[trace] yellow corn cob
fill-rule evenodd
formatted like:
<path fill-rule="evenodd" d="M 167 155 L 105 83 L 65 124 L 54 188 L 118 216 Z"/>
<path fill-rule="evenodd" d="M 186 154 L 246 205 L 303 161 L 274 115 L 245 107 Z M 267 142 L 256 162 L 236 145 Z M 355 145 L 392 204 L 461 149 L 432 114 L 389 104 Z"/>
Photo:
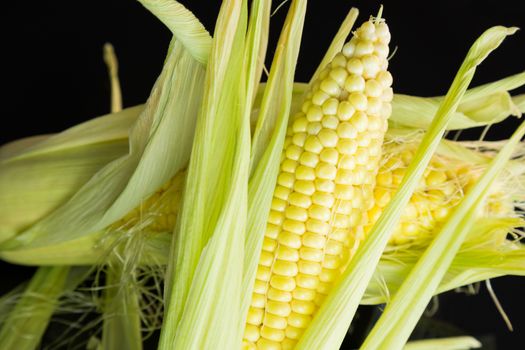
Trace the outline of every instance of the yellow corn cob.
<path fill-rule="evenodd" d="M 166 232 L 171 233 L 175 225 L 175 221 L 181 204 L 181 197 L 186 171 L 181 171 L 167 182 L 158 190 L 137 207 L 120 220 L 112 225 L 110 230 L 114 231 L 123 230 L 138 230 L 144 232 L 158 233 L 159 232 Z"/>
<path fill-rule="evenodd" d="M 363 237 L 363 230 L 367 222 L 367 211 L 373 206 L 375 178 L 379 165 L 382 143 L 391 109 L 392 89 L 392 78 L 387 69 L 389 30 L 383 20 L 369 20 L 362 25 L 351 40 L 320 75 L 307 95 L 301 111 L 294 116 L 285 142 L 281 167 L 271 207 L 255 284 L 252 302 L 248 315 L 244 338 L 245 348 L 270 349 L 288 349 L 293 347 L 337 277 Z"/>
<path fill-rule="evenodd" d="M 454 159 L 437 154 L 432 159 L 424 174 L 423 179 L 404 210 L 401 220 L 390 241 L 391 244 L 401 244 L 434 235 L 437 227 L 446 220 L 453 209 L 461 200 L 470 187 L 474 185 L 478 178 L 484 172 L 484 167 L 464 160 Z M 368 212 L 369 223 L 365 233 L 371 229 L 394 194 L 399 187 L 406 170 L 414 155 L 417 147 L 417 143 L 399 143 L 389 142 L 384 145 L 380 169 L 376 178 L 376 186 L 374 190 L 375 203 L 373 208 Z M 484 215 L 496 216 L 510 215 L 514 209 L 512 201 L 499 190 L 495 185 L 484 208 Z"/>

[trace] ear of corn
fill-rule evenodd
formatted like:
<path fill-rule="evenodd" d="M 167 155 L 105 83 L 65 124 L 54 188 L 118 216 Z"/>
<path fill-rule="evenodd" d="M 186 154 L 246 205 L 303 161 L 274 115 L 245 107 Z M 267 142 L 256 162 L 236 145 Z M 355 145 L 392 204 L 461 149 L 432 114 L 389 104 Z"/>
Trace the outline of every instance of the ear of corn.
<path fill-rule="evenodd" d="M 366 22 L 351 40 L 320 75 L 318 80 L 308 94 L 300 112 L 294 116 L 289 129 L 266 231 L 245 332 L 245 346 L 264 349 L 292 348 L 308 324 L 309 319 L 330 289 L 331 285 L 354 251 L 361 237 L 366 218 L 366 209 L 372 206 L 373 183 L 379 162 L 382 143 L 390 108 L 392 78 L 386 70 L 389 38 L 388 28 L 382 20 Z"/>
<path fill-rule="evenodd" d="M 465 197 L 423 255 L 407 277 L 362 345 L 362 349 L 401 349 L 408 339 L 415 326 L 454 258 L 468 232 L 472 228 L 477 213 L 481 208 L 488 193 L 488 189 L 511 156 L 515 148 L 525 133 L 525 122 L 516 131 L 512 137 L 495 158 L 482 176 Z M 459 71 L 449 91 L 459 90 L 459 97 L 464 93 L 474 74 L 476 67 L 486 58 L 488 54 L 499 46 L 506 36 L 511 35 L 516 32 L 517 28 L 493 27 L 485 32 L 473 45 Z M 437 126 L 439 121 L 439 116 L 433 122 L 431 128 Z M 411 307 L 406 309 L 406 300 L 411 300 Z M 453 93 L 446 96 L 444 106 L 447 99 L 452 97 Z M 387 211 L 393 205 L 398 204 L 393 200 Z M 444 122 L 442 129 L 447 126 Z M 459 103 L 456 99 L 455 106 Z M 416 153 L 415 159 L 419 160 Z"/>

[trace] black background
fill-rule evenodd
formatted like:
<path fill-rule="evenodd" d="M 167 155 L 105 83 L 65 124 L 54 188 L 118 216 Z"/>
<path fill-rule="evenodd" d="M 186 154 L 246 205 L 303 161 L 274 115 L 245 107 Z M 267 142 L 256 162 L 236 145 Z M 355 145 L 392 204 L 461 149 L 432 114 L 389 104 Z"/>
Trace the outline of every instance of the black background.
<path fill-rule="evenodd" d="M 144 102 L 160 70 L 170 38 L 170 32 L 137 2 L 130 0 L 98 1 L 58 1 L 6 2 L 0 13 L 0 32 L 2 65 L 1 126 L 0 144 L 30 135 L 57 132 L 96 116 L 107 113 L 109 109 L 109 84 L 102 56 L 102 47 L 106 40 L 114 44 L 120 63 L 120 74 L 125 107 Z M 484 30 L 494 25 L 525 27 L 525 1 L 476 1 L 457 0 L 453 1 L 422 1 L 418 2 L 384 1 L 384 14 L 392 33 L 392 47 L 397 46 L 398 50 L 390 62 L 395 92 L 426 96 L 444 94 L 470 45 Z M 483 286 L 478 296 L 448 293 L 440 298 L 439 310 L 434 318 L 454 325 L 465 333 L 477 336 L 497 345 L 497 349 L 523 349 L 525 318 L 524 313 L 525 279 L 507 277 L 494 280 L 492 284 L 515 328 L 515 332 L 509 332 Z M 377 13 L 380 1 L 310 0 L 296 76 L 296 81 L 307 81 L 319 62 L 332 37 L 351 6 L 357 6 L 361 11 L 359 22 Z M 488 82 L 522 71 L 525 67 L 525 34 L 521 31 L 505 41 L 501 47 L 488 58 L 478 70 L 472 85 Z M 187 0 L 182 2 L 194 12 L 211 32 L 221 1 Z M 4 292 L 32 275 L 33 268 L 23 268 L 0 262 L 2 277 L 0 291 Z M 269 52 L 270 58 L 288 6 L 283 6 L 273 18 Z M 494 139 L 507 137 L 517 124 L 517 120 L 511 120 L 492 128 L 489 137 Z"/>

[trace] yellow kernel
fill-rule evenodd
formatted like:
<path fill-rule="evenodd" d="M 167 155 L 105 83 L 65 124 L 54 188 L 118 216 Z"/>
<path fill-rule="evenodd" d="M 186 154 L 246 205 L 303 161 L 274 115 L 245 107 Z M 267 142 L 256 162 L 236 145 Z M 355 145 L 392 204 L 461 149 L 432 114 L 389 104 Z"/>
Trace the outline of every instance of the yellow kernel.
<path fill-rule="evenodd" d="M 306 229 L 311 232 L 317 233 L 323 235 L 327 235 L 330 230 L 330 226 L 328 223 L 321 221 L 313 219 L 309 219 L 306 223 Z"/>
<path fill-rule="evenodd" d="M 321 143 L 324 147 L 335 147 L 337 143 L 338 139 L 337 133 L 334 130 L 330 129 L 323 129 L 319 131 L 318 136 L 319 139 Z"/>
<path fill-rule="evenodd" d="M 434 171 L 434 170 L 429 172 L 425 179 L 426 184 L 430 187 L 431 186 L 437 186 L 442 184 L 442 183 L 447 181 L 447 176 L 445 172 L 439 171 Z"/>
<path fill-rule="evenodd" d="M 322 124 L 319 122 L 312 122 L 308 124 L 307 129 L 307 133 L 310 135 L 317 135 L 322 129 Z"/>
<path fill-rule="evenodd" d="M 354 192 L 354 187 L 350 185 L 346 185 L 338 184 L 335 188 L 334 195 L 336 199 L 343 200 L 351 200 L 354 195 L 355 191 Z"/>
<path fill-rule="evenodd" d="M 322 179 L 330 180 L 334 180 L 336 176 L 337 172 L 337 168 L 334 165 L 323 162 L 319 163 L 315 169 L 316 176 Z"/>
<path fill-rule="evenodd" d="M 276 341 L 269 340 L 263 337 L 261 337 L 257 342 L 257 349 L 260 350 L 281 350 L 281 346 L 279 342 L 274 342 Z"/>
<path fill-rule="evenodd" d="M 299 328 L 291 326 L 287 326 L 285 332 L 287 337 L 291 339 L 299 339 L 304 332 L 304 328 Z"/>
<path fill-rule="evenodd" d="M 348 74 L 346 70 L 345 69 L 341 67 L 338 67 L 330 70 L 329 75 L 338 85 L 342 86 L 344 83 Z"/>
<path fill-rule="evenodd" d="M 298 287 L 293 292 L 293 298 L 299 300 L 303 300 L 310 301 L 314 299 L 316 294 L 315 290 Z"/>
<path fill-rule="evenodd" d="M 337 115 L 340 120 L 343 121 L 349 120 L 353 115 L 355 113 L 355 109 L 351 103 L 347 101 L 343 101 L 339 103 L 337 111 Z"/>
<path fill-rule="evenodd" d="M 336 147 L 340 154 L 347 155 L 352 155 L 356 152 L 358 145 L 357 147 L 357 143 L 355 140 L 349 139 L 339 138 L 338 142 Z"/>
<path fill-rule="evenodd" d="M 264 317 L 264 321 L 263 322 L 264 326 L 270 327 L 276 329 L 285 329 L 287 325 L 287 319 L 283 317 L 271 314 L 272 313 L 266 313 Z"/>
<path fill-rule="evenodd" d="M 361 133 L 367 130 L 368 124 L 368 117 L 366 113 L 360 112 L 356 112 L 358 113 L 355 113 L 351 120 L 351 122 L 357 130 L 360 134 Z"/>
<path fill-rule="evenodd" d="M 330 96 L 326 93 L 320 90 L 317 90 L 312 96 L 312 103 L 316 105 L 321 106 Z"/>
<path fill-rule="evenodd" d="M 285 214 L 286 218 L 291 219 L 302 222 L 304 222 L 308 219 L 308 215 L 306 209 L 300 207 L 294 206 L 288 206 L 285 211 Z"/>
<path fill-rule="evenodd" d="M 268 301 L 266 306 L 266 310 L 271 313 L 278 316 L 284 317 L 288 317 L 291 311 L 291 308 L 289 303 L 280 302 L 269 300 Z"/>
<path fill-rule="evenodd" d="M 305 231 L 305 224 L 302 222 L 296 220 L 290 219 L 286 219 L 283 221 L 282 228 L 283 230 L 291 232 L 297 234 L 302 235 Z"/>
<path fill-rule="evenodd" d="M 324 115 L 335 115 L 337 112 L 339 101 L 335 98 L 329 98 L 323 103 L 322 107 L 322 111 Z"/>
<path fill-rule="evenodd" d="M 371 115 L 378 116 L 380 115 L 383 103 L 383 102 L 380 98 L 374 97 L 369 97 L 368 99 L 367 108 L 366 112 Z M 369 130 L 381 130 L 382 126 L 382 119 L 380 118 L 371 119 L 374 120 L 369 122 Z"/>
<path fill-rule="evenodd" d="M 346 70 L 347 68 L 348 73 L 356 75 L 362 75 L 363 73 L 363 65 L 360 59 L 356 58 L 353 58 L 349 59 L 346 65 Z"/>
<path fill-rule="evenodd" d="M 323 116 L 322 125 L 323 127 L 329 129 L 333 129 L 334 131 L 337 127 L 339 123 L 339 119 L 336 116 L 332 115 L 328 115 L 324 117 Z"/>
<path fill-rule="evenodd" d="M 355 51 L 355 40 L 350 40 L 350 41 L 346 43 L 343 47 L 342 52 L 346 57 L 352 57 Z"/>
<path fill-rule="evenodd" d="M 279 275 L 289 277 L 294 277 L 298 272 L 298 268 L 296 263 L 283 260 L 277 259 L 274 264 L 273 267 L 273 272 Z"/>
<path fill-rule="evenodd" d="M 271 207 L 271 209 L 277 211 L 282 212 L 286 208 L 287 202 L 285 201 L 274 197 L 272 200 Z"/>
<path fill-rule="evenodd" d="M 392 88 L 385 88 L 382 93 L 381 98 L 384 102 L 388 102 L 392 101 L 393 97 L 393 92 Z M 385 104 L 382 106 L 386 105 L 390 106 L 390 104 L 388 103 L 386 104 Z"/>
<path fill-rule="evenodd" d="M 293 350 L 295 347 L 297 343 L 297 341 L 289 338 L 285 338 L 282 342 L 281 344 L 282 350 Z"/>
<path fill-rule="evenodd" d="M 282 245 L 280 245 L 277 249 L 275 255 L 278 259 L 287 261 L 296 262 L 299 260 L 299 251 L 296 249 L 290 248 L 286 246 Z"/>
<path fill-rule="evenodd" d="M 329 193 L 334 191 L 335 185 L 333 181 L 325 179 L 317 179 L 314 181 L 315 187 L 315 189 L 318 191 L 327 192 Z"/>
<path fill-rule="evenodd" d="M 374 194 L 375 204 L 382 208 L 386 207 L 386 206 L 389 202 L 391 198 L 391 196 L 390 191 L 384 188 L 380 187 L 376 187 Z"/>
<path fill-rule="evenodd" d="M 271 277 L 270 284 L 272 287 L 283 291 L 290 292 L 297 286 L 293 277 L 282 276 L 278 275 L 274 275 Z"/>
<path fill-rule="evenodd" d="M 381 70 L 381 64 L 378 57 L 374 55 L 372 55 L 373 51 L 373 45 L 371 45 L 372 50 L 365 56 L 361 58 L 361 59 L 363 66 L 363 76 L 368 79 L 371 78 L 375 78 L 380 70 Z"/>
<path fill-rule="evenodd" d="M 282 213 L 274 210 L 271 210 L 269 214 L 268 221 L 270 223 L 279 226 L 281 225 L 284 219 L 284 217 Z"/>
<path fill-rule="evenodd" d="M 353 174 L 354 174 L 353 170 L 351 170 L 339 169 L 335 180 L 336 184 L 349 185 L 353 183 L 354 178 Z"/>
<path fill-rule="evenodd" d="M 316 105 L 311 105 L 307 112 L 306 117 L 309 122 L 318 122 L 322 120 L 323 116 L 323 112 L 321 107 Z"/>
<path fill-rule="evenodd" d="M 290 302 L 292 297 L 292 293 L 280 290 L 273 287 L 268 288 L 268 292 L 267 296 L 269 300 L 271 300 L 281 302 Z"/>
<path fill-rule="evenodd" d="M 344 155 L 340 158 L 339 163 L 339 168 L 349 170 L 353 170 L 356 166 L 355 160 L 354 157 L 348 155 Z"/>
<path fill-rule="evenodd" d="M 263 241 L 263 244 L 262 249 L 266 251 L 272 252 L 275 250 L 276 244 L 276 240 L 265 237 Z"/>
<path fill-rule="evenodd" d="M 339 137 L 344 138 L 353 139 L 357 137 L 357 130 L 355 126 L 348 122 L 343 122 L 338 125 L 337 129 L 337 133 Z"/>
<path fill-rule="evenodd" d="M 299 252 L 301 259 L 308 261 L 315 262 L 321 262 L 323 258 L 323 251 L 319 249 L 315 248 L 307 247 L 303 246 L 299 251 Z"/>
<path fill-rule="evenodd" d="M 284 231 L 279 235 L 278 240 L 279 244 L 282 244 L 288 247 L 296 249 L 300 248 L 302 244 L 301 240 L 301 236 L 287 231 Z"/>
<path fill-rule="evenodd" d="M 345 84 L 344 86 L 346 91 L 351 93 L 354 92 L 363 92 L 365 89 L 365 81 L 361 75 L 357 75 L 353 74 L 346 79 Z"/>
<path fill-rule="evenodd" d="M 316 307 L 314 303 L 310 301 L 298 300 L 293 299 L 291 303 L 291 307 L 293 312 L 305 315 L 311 315 L 315 311 Z"/>
<path fill-rule="evenodd" d="M 242 346 L 242 350 L 257 350 L 257 348 L 255 344 L 254 343 L 247 340 L 243 339 Z"/>
<path fill-rule="evenodd" d="M 326 269 L 333 269 L 333 271 L 337 271 L 336 270 L 334 270 L 339 268 L 341 264 L 341 260 L 340 256 L 328 254 L 326 254 L 322 264 L 322 267 Z M 320 277 L 321 281 L 324 281 L 322 277 L 323 273 L 321 273 Z M 334 278 L 338 276 L 336 274 Z"/>
<path fill-rule="evenodd" d="M 254 325 L 260 325 L 262 322 L 264 313 L 264 309 L 262 308 L 258 308 L 250 307 L 248 312 L 247 319 L 247 323 Z"/>
<path fill-rule="evenodd" d="M 291 191 L 290 188 L 278 185 L 275 190 L 274 195 L 274 197 L 285 200 L 287 200 L 289 195 Z"/>
<path fill-rule="evenodd" d="M 310 275 L 299 273 L 296 277 L 296 282 L 298 287 L 309 289 L 316 289 L 319 283 L 319 280 L 317 276 Z"/>
<path fill-rule="evenodd" d="M 305 142 L 304 149 L 309 152 L 316 153 L 314 154 L 319 154 L 323 147 L 321 143 L 317 137 L 313 135 L 309 135 L 311 136 L 308 136 Z"/>
<path fill-rule="evenodd" d="M 293 122 L 292 127 L 293 132 L 297 133 L 300 132 L 306 132 L 307 124 L 308 126 L 308 121 L 306 117 L 300 117 Z"/>
<path fill-rule="evenodd" d="M 272 224 L 267 224 L 265 234 L 265 236 L 273 239 L 277 238 L 278 234 L 280 233 L 280 229 L 279 226 Z"/>
<path fill-rule="evenodd" d="M 348 100 L 356 110 L 357 111 L 366 111 L 366 108 L 368 104 L 368 101 L 366 97 L 363 93 L 359 92 L 352 92 L 348 98 Z"/>
<path fill-rule="evenodd" d="M 351 215 L 349 218 L 347 215 L 337 214 L 334 216 L 333 225 L 336 228 L 347 228 L 352 226 L 353 227 L 355 225 L 351 225 Z"/>
<path fill-rule="evenodd" d="M 296 145 L 291 145 L 287 147 L 285 153 L 287 158 L 297 161 L 299 158 L 302 152 L 302 148 Z"/>
<path fill-rule="evenodd" d="M 269 281 L 271 276 L 271 270 L 269 267 L 261 265 L 258 265 L 258 267 L 256 273 L 256 279 L 261 280 L 259 281 L 265 282 Z"/>
<path fill-rule="evenodd" d="M 312 319 L 311 316 L 298 313 L 294 312 L 291 312 L 288 318 L 288 324 L 294 327 L 299 328 L 306 328 L 310 323 Z"/>
<path fill-rule="evenodd" d="M 306 116 L 306 114 L 308 110 L 312 104 L 312 103 L 310 99 L 306 99 L 302 105 L 301 108 L 302 114 L 303 112 Z"/>
<path fill-rule="evenodd" d="M 322 268 L 320 263 L 316 262 L 308 261 L 304 260 L 300 260 L 298 263 L 299 272 L 305 274 L 318 276 L 322 269 Z"/>
<path fill-rule="evenodd" d="M 382 86 L 377 80 L 371 79 L 366 81 L 364 91 L 365 89 L 365 94 L 370 97 L 379 97 L 381 96 L 383 87 Z"/>
<path fill-rule="evenodd" d="M 247 341 L 255 342 L 259 339 L 260 335 L 259 327 L 256 326 L 251 324 L 247 324 L 245 330 L 244 335 L 244 339 L 249 340 Z"/>
<path fill-rule="evenodd" d="M 263 266 L 269 267 L 272 266 L 274 259 L 274 257 L 272 253 L 271 252 L 263 251 L 262 250 L 259 260 L 259 264 Z"/>
<path fill-rule="evenodd" d="M 318 292 L 316 295 L 316 299 L 315 297 L 314 302 L 317 306 L 321 306 L 324 301 L 326 297 L 326 294 L 323 294 Z"/>
<path fill-rule="evenodd" d="M 258 348 L 261 348 L 259 344 L 260 340 L 265 339 L 276 342 L 280 342 L 285 339 L 285 335 L 284 330 L 280 329 L 274 329 L 276 328 L 269 327 L 263 324 L 263 325 L 260 330 L 261 338 L 258 343 Z"/>
<path fill-rule="evenodd" d="M 299 162 L 303 165 L 308 166 L 312 168 L 314 168 L 317 164 L 319 160 L 319 156 L 317 154 L 309 152 L 303 152 L 300 157 Z"/>
<path fill-rule="evenodd" d="M 339 154 L 335 148 L 326 148 L 321 151 L 319 157 L 323 162 L 331 164 L 336 165 L 338 161 Z"/>
<path fill-rule="evenodd" d="M 299 180 L 314 180 L 315 178 L 315 172 L 313 168 L 307 166 L 301 165 L 297 167 L 295 174 L 296 179 Z"/>
<path fill-rule="evenodd" d="M 376 78 L 376 79 L 384 88 L 389 87 L 392 85 L 393 79 L 391 73 L 387 71 L 383 71 L 379 72 Z"/>
<path fill-rule="evenodd" d="M 294 186 L 294 190 L 299 193 L 301 193 L 310 196 L 315 192 L 316 188 L 315 184 L 311 181 L 306 181 L 300 180 L 295 182 Z"/>
<path fill-rule="evenodd" d="M 312 203 L 323 206 L 327 208 L 331 208 L 333 205 L 335 200 L 332 194 L 323 192 L 316 192 L 311 196 Z"/>
<path fill-rule="evenodd" d="M 331 67 L 334 68 L 342 67 L 343 68 L 346 66 L 347 62 L 346 58 L 342 53 L 338 53 L 333 59 L 331 63 Z"/>
<path fill-rule="evenodd" d="M 393 182 L 392 173 L 389 171 L 382 171 L 378 173 L 376 177 L 377 185 L 386 187 L 391 186 Z"/>
<path fill-rule="evenodd" d="M 332 240 L 328 240 L 325 247 L 325 254 L 335 255 L 339 255 L 342 254 L 344 248 L 343 245 L 339 242 Z"/>
<path fill-rule="evenodd" d="M 268 286 L 267 282 L 266 282 L 259 280 L 256 279 L 255 281 L 254 288 L 253 292 L 260 294 L 266 294 L 268 290 Z"/>
<path fill-rule="evenodd" d="M 311 204 L 311 197 L 297 192 L 293 192 L 289 197 L 288 202 L 292 205 L 303 208 L 308 208 Z"/>
<path fill-rule="evenodd" d="M 386 59 L 388 56 L 389 50 L 388 45 L 387 45 L 383 43 L 379 42 L 374 44 L 374 54 L 378 56 L 381 59 Z"/>
<path fill-rule="evenodd" d="M 294 173 L 297 166 L 297 162 L 293 160 L 289 159 L 284 159 L 281 165 L 282 172 L 283 171 L 291 173 Z"/>
<path fill-rule="evenodd" d="M 330 96 L 335 96 L 339 94 L 340 90 L 339 86 L 336 81 L 328 77 L 322 81 L 320 85 L 320 89 Z"/>
<path fill-rule="evenodd" d="M 292 138 L 292 141 L 294 145 L 301 147 L 303 147 L 307 136 L 306 133 L 295 133 Z"/>
<path fill-rule="evenodd" d="M 339 199 L 336 204 L 334 208 L 336 213 L 341 214 L 349 215 L 352 211 L 353 210 L 352 206 L 352 202 L 348 199 L 342 200 L 343 199 Z"/>
<path fill-rule="evenodd" d="M 263 308 L 265 305 L 266 301 L 265 294 L 253 293 L 252 296 L 251 306 L 255 308 Z"/>
<path fill-rule="evenodd" d="M 332 287 L 332 284 L 329 282 L 320 282 L 316 290 L 318 294 L 325 294 L 325 295 L 329 294 L 330 291 Z"/>
<path fill-rule="evenodd" d="M 295 178 L 293 174 L 285 172 L 281 172 L 278 177 L 277 183 L 283 187 L 292 188 L 295 180 Z"/>
<path fill-rule="evenodd" d="M 308 210 L 309 217 L 315 219 L 323 221 L 328 221 L 330 220 L 330 216 L 331 214 L 329 209 L 323 206 L 313 204 Z"/>
<path fill-rule="evenodd" d="M 325 236 L 310 232 L 306 232 L 303 236 L 302 239 L 304 247 L 308 247 L 321 250 L 323 249 L 326 243 L 326 238 Z"/>

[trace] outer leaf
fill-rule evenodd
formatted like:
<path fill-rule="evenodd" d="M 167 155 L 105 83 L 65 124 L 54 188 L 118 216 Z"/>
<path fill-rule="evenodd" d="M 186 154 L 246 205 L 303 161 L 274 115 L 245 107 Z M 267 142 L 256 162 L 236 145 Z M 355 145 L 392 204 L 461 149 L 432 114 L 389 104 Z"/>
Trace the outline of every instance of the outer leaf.
<path fill-rule="evenodd" d="M 399 189 L 358 250 L 338 282 L 321 307 L 297 345 L 297 349 L 331 349 L 339 347 L 342 342 L 359 303 L 373 274 L 393 229 L 398 223 L 402 210 L 407 204 L 441 139 L 461 99 L 472 79 L 476 66 L 480 64 L 492 50 L 498 47 L 504 38 L 517 30 L 500 27 L 494 27 L 485 32 L 474 44 L 467 55 L 443 102 L 437 112 L 416 153 Z"/>
<path fill-rule="evenodd" d="M 243 75 L 243 58 L 247 10 L 245 2 L 232 0 L 223 2 L 216 26 L 215 36 L 208 64 L 204 98 L 198 121 L 186 185 L 183 207 L 171 249 L 171 260 L 169 265 L 166 294 L 167 305 L 159 347 L 163 349 L 214 349 L 218 344 L 227 349 L 240 347 L 241 333 L 237 330 L 240 314 L 240 293 L 247 205 L 247 193 L 249 157 L 249 115 L 245 114 L 244 105 L 247 101 L 246 83 L 251 78 Z"/>
<path fill-rule="evenodd" d="M 466 92 L 464 97 L 447 129 L 451 130 L 456 129 L 463 129 L 491 124 L 499 122 L 511 115 L 519 117 L 521 114 L 520 109 L 515 103 L 508 92 L 525 84 L 525 72 L 524 72 L 487 84 L 471 89 Z M 393 110 L 391 118 L 391 124 L 395 126 L 401 126 L 411 128 L 427 128 L 430 124 L 433 116 L 442 102 L 444 97 L 438 97 L 426 98 L 399 94 L 395 94 L 393 101 Z"/>
<path fill-rule="evenodd" d="M 186 8 L 178 2 L 174 0 L 139 0 L 143 5 L 167 26 L 174 35 L 198 62 L 205 64 L 207 63 L 212 43 L 211 37 L 199 20 Z"/>
<path fill-rule="evenodd" d="M 177 41 L 167 60 L 161 75 L 144 110 L 134 126 L 129 139 L 130 146 L 129 153 L 105 166 L 66 203 L 51 214 L 18 236 L 2 245 L 2 249 L 29 248 L 50 245 L 69 239 L 73 239 L 101 230 L 123 216 L 168 180 L 188 162 L 195 121 L 195 115 L 201 99 L 201 86 L 204 75 L 204 68 L 190 56 Z"/>
<path fill-rule="evenodd" d="M 482 344 L 477 340 L 475 338 L 467 336 L 463 336 L 459 337 L 455 337 L 436 339 L 431 339 L 412 341 L 408 343 L 404 348 L 404 350 L 433 350 L 437 349 L 444 350 L 466 350 L 471 349 L 480 348 Z"/>

